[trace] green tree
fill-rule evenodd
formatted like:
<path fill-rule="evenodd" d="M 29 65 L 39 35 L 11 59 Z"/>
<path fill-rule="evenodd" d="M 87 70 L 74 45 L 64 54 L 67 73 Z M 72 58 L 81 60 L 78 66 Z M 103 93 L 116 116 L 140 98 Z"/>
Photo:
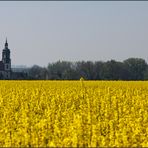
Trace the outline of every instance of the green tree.
<path fill-rule="evenodd" d="M 125 59 L 124 64 L 128 72 L 128 76 L 130 80 L 144 80 L 144 73 L 147 67 L 147 64 L 144 59 L 138 58 L 130 58 L 126 60 Z"/>

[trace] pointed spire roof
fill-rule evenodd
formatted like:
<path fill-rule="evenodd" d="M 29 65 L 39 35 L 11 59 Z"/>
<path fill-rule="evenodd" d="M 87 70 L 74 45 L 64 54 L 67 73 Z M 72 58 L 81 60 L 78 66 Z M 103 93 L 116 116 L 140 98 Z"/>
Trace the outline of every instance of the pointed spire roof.
<path fill-rule="evenodd" d="M 6 36 L 5 48 L 6 47 L 8 47 L 7 38 Z"/>

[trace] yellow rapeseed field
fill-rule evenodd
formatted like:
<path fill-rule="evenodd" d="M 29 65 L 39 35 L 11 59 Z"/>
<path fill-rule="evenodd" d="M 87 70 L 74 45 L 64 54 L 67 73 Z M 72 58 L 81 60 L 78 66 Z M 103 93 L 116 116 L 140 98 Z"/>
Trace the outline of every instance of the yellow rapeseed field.
<path fill-rule="evenodd" d="M 28 146 L 37 147 L 49 146 L 62 147 L 101 147 L 105 146 L 109 147 L 114 146 L 123 146 L 127 147 L 136 146 L 143 146 L 148 147 L 148 82 L 105 81 L 86 81 L 81 79 L 80 81 L 0 81 L 0 147 L 15 147 L 21 146 L 30 147 Z"/>

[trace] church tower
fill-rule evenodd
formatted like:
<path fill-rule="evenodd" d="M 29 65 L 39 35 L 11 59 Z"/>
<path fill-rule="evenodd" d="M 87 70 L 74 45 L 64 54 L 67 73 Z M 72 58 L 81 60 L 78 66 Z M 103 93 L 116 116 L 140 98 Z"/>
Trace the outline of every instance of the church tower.
<path fill-rule="evenodd" d="M 5 73 L 4 76 L 5 74 L 4 78 L 5 76 L 5 79 L 10 79 L 11 77 L 11 64 L 10 53 L 10 49 L 8 49 L 8 46 L 7 39 L 6 37 L 5 47 L 2 52 L 2 61 L 4 65 L 4 69 Z"/>

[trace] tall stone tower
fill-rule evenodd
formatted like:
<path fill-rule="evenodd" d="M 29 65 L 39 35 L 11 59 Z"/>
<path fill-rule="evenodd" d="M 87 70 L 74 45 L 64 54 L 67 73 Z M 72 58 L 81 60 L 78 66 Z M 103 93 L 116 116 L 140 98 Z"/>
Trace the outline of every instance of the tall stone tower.
<path fill-rule="evenodd" d="M 7 39 L 6 37 L 5 47 L 2 52 L 2 61 L 4 65 L 4 69 L 5 73 L 4 75 L 5 79 L 10 79 L 11 77 L 11 64 L 10 53 L 10 49 L 8 49 L 8 46 Z"/>

